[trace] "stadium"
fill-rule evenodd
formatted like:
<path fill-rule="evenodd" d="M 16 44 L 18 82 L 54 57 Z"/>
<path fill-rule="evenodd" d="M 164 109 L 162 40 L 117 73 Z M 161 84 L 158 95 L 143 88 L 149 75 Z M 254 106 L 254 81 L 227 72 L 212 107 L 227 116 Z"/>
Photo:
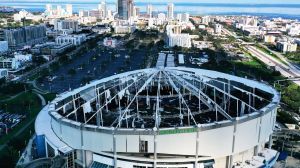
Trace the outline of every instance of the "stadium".
<path fill-rule="evenodd" d="M 40 112 L 35 122 L 37 151 L 40 156 L 51 157 L 59 155 L 67 158 L 67 167 L 116 168 L 216 168 L 247 167 L 268 167 L 276 160 L 277 152 L 267 148 L 272 144 L 272 134 L 275 126 L 277 109 L 280 99 L 279 93 L 269 85 L 260 82 L 213 71 L 198 69 L 178 67 L 169 67 L 165 68 L 155 68 L 138 70 L 115 75 L 110 77 L 95 81 L 76 89 L 59 95 Z"/>

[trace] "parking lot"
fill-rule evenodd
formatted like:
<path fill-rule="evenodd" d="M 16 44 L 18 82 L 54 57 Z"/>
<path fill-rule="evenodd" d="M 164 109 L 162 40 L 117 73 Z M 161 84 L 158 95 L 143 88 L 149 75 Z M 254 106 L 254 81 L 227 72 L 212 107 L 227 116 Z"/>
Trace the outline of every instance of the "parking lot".
<path fill-rule="evenodd" d="M 140 50 L 136 50 L 130 54 L 130 57 L 125 49 L 120 48 L 116 50 L 105 48 L 102 46 L 90 51 L 81 56 L 75 58 L 69 63 L 60 67 L 57 71 L 51 73 L 51 80 L 47 79 L 37 85 L 42 88 L 42 89 L 57 93 L 61 93 L 70 89 L 74 89 L 83 85 L 90 81 L 107 77 L 116 74 L 132 70 L 140 69 L 143 63 L 145 57 L 145 53 Z"/>
<path fill-rule="evenodd" d="M 14 114 L 9 113 L 0 111 L 0 138 L 3 135 L 7 134 L 9 130 L 11 130 L 13 128 L 22 121 L 25 117 L 24 115 Z"/>

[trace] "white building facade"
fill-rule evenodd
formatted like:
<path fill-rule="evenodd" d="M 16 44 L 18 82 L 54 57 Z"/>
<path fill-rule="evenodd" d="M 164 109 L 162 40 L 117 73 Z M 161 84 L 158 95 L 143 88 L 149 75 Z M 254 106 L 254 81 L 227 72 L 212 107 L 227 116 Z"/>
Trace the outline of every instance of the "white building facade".
<path fill-rule="evenodd" d="M 0 41 L 0 53 L 7 52 L 8 50 L 8 42 L 6 41 Z"/>
<path fill-rule="evenodd" d="M 66 43 L 70 43 L 77 46 L 78 45 L 82 44 L 85 40 L 86 42 L 86 35 L 68 35 L 64 36 L 58 36 L 55 40 L 57 45 L 58 44 L 60 45 Z"/>

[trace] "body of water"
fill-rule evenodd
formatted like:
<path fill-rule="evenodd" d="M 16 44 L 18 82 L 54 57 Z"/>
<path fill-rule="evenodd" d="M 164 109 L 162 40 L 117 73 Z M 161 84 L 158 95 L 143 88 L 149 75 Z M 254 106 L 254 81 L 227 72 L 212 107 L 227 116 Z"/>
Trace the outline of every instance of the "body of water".
<path fill-rule="evenodd" d="M 272 17 L 279 17 L 295 19 L 300 19 L 300 4 L 227 4 L 205 3 L 175 3 L 175 13 L 189 12 L 192 15 L 250 15 Z M 8 6 L 13 7 L 20 10 L 23 9 L 33 12 L 44 12 L 46 3 L 50 3 L 54 5 L 61 5 L 64 7 L 65 4 L 71 2 L 58 1 L 52 2 L 54 1 L 25 1 L 27 2 L 15 0 L 11 1 L 5 0 L 1 0 L 0 6 Z M 78 1 L 70 3 L 73 5 L 73 11 L 77 12 L 80 10 L 87 10 L 96 9 L 97 5 L 100 1 L 98 1 L 78 2 Z M 156 2 L 152 3 L 154 12 L 167 12 L 167 3 Z M 137 1 L 136 6 L 140 7 L 141 12 L 145 12 L 148 3 L 138 2 Z M 107 7 L 115 12 L 116 7 L 116 3 L 110 2 L 107 3 Z"/>

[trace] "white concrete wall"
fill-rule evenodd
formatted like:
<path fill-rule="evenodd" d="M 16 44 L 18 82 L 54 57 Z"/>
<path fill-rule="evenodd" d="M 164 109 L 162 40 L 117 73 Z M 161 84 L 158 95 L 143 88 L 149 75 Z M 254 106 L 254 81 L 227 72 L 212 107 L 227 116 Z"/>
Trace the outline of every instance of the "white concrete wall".
<path fill-rule="evenodd" d="M 87 131 L 83 131 L 83 139 L 84 149 L 89 150 L 94 152 L 98 152 L 98 153 L 102 151 L 113 151 L 113 135 L 103 133 Z"/>
<path fill-rule="evenodd" d="M 272 131 L 275 114 L 275 112 L 269 113 L 262 117 L 262 121 L 260 137 L 260 142 L 258 142 L 259 138 L 260 120 L 259 118 L 248 121 L 237 125 L 234 144 L 234 151 L 232 154 L 234 131 L 234 125 L 208 130 L 199 131 L 199 155 L 208 156 L 215 158 L 222 158 L 231 155 L 238 155 L 245 151 L 252 150 L 255 146 L 266 143 Z M 157 135 L 157 152 L 167 154 L 192 155 L 196 155 L 196 146 L 197 132 L 191 133 L 170 134 L 162 135 Z M 105 151 L 113 151 L 113 135 L 109 134 L 84 130 L 83 133 L 83 148 L 90 151 L 97 153 Z M 117 152 L 139 152 L 139 144 L 140 140 L 148 141 L 148 153 L 154 153 L 154 135 L 116 135 L 116 144 Z M 53 120 L 52 125 L 53 129 L 58 135 L 62 137 L 63 141 L 70 145 L 72 148 L 81 149 L 81 133 L 80 129 L 62 125 L 61 134 L 59 124 Z M 245 157 L 249 155 L 241 154 Z"/>
<path fill-rule="evenodd" d="M 127 168 L 131 168 L 135 165 L 136 166 L 142 166 L 153 167 L 153 164 L 141 163 L 136 163 L 128 161 L 118 160 L 117 163 L 117 167 Z M 93 161 L 94 161 L 106 164 L 112 166 L 114 165 L 114 162 L 112 158 L 109 158 L 105 157 L 95 154 L 93 154 Z M 168 165 L 159 165 L 158 163 L 157 167 L 160 168 L 167 168 L 165 167 L 172 168 L 185 167 L 190 168 L 194 168 L 194 165 L 192 164 L 186 164 Z M 201 163 L 200 162 L 198 168 L 202 168 L 205 166 Z"/>
<path fill-rule="evenodd" d="M 77 149 L 81 149 L 81 137 L 80 130 L 79 130 L 75 128 L 66 126 L 62 126 L 61 129 L 61 136 L 64 142 L 68 143 L 66 144 L 71 144 L 70 146 L 73 148 Z"/>
<path fill-rule="evenodd" d="M 235 142 L 234 153 L 238 153 L 252 148 L 257 145 L 258 141 L 259 131 L 260 126 L 259 128 L 260 123 L 259 119 L 254 119 L 247 122 L 243 123 L 237 125 L 236 135 L 235 138 Z"/>
<path fill-rule="evenodd" d="M 232 153 L 232 147 L 233 137 L 234 127 L 232 126 L 227 126 L 229 127 L 224 127 L 216 129 L 209 130 L 201 132 L 200 133 L 199 153 L 199 155 L 211 156 L 216 158 L 226 156 Z"/>
<path fill-rule="evenodd" d="M 227 164 L 226 159 L 228 158 L 224 157 L 220 157 L 222 158 L 216 158 L 215 161 L 214 167 L 217 168 L 226 168 L 226 162 Z"/>
<path fill-rule="evenodd" d="M 171 154 L 192 155 L 195 155 L 196 151 L 196 133 L 185 133 L 183 134 L 179 134 L 161 135 L 157 136 L 157 151 L 158 153 Z"/>

